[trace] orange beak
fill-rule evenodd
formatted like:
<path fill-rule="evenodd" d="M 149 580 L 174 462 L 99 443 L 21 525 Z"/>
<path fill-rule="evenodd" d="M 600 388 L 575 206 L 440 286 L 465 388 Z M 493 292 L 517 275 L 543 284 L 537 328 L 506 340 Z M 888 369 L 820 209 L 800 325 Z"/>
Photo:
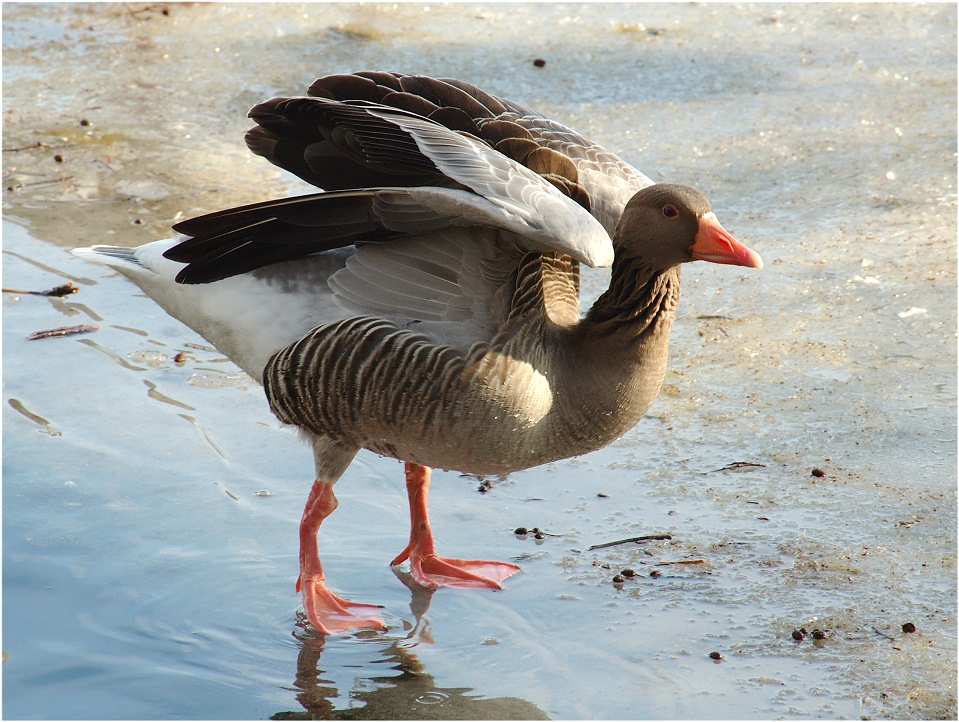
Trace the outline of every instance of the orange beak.
<path fill-rule="evenodd" d="M 699 227 L 694 243 L 690 249 L 693 259 L 706 261 L 715 263 L 737 265 L 760 269 L 764 266 L 761 257 L 756 253 L 739 242 L 721 226 L 714 213 L 710 212 L 703 215 L 698 221 Z"/>

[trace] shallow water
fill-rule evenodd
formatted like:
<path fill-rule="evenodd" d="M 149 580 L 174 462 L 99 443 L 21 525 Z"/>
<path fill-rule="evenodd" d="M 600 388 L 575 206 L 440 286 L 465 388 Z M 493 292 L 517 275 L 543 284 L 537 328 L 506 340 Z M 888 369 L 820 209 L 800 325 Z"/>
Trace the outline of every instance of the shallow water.
<path fill-rule="evenodd" d="M 952 5 L 104 5 L 8 5 L 4 6 L 4 287 L 39 291 L 72 279 L 81 292 L 63 299 L 3 294 L 3 713 L 6 718 L 544 718 L 956 717 L 956 8 Z M 398 463 L 362 453 L 337 487 L 341 507 L 323 528 L 321 547 L 333 588 L 351 598 L 382 603 L 390 631 L 314 639 L 296 624 L 297 523 L 312 474 L 310 451 L 272 418 L 258 387 L 121 277 L 68 255 L 66 248 L 100 242 L 133 245 L 166 236 L 175 218 L 306 189 L 244 150 L 245 111 L 264 97 L 300 93 L 317 74 L 379 67 L 457 77 L 544 111 L 601 141 L 655 179 L 688 182 L 705 190 L 724 225 L 766 259 L 762 273 L 695 264 L 686 268 L 665 388 L 645 420 L 616 444 L 594 454 L 512 475 L 481 495 L 473 478 L 437 473 L 433 487 L 434 522 L 444 553 L 515 560 L 525 569 L 500 592 L 412 592 L 385 564 L 406 543 L 405 493 Z M 81 323 L 101 326 L 86 335 L 27 341 L 31 331 Z M 588 548 L 634 536 L 667 533 L 672 539 Z M 826 629 L 824 640 L 790 638 L 797 627 Z M 521 525 L 550 533 L 540 542 L 512 534 Z M 605 278 L 600 271 L 585 279 L 585 293 L 595 297 Z M 638 573 L 617 589 L 610 578 L 625 567 Z"/>

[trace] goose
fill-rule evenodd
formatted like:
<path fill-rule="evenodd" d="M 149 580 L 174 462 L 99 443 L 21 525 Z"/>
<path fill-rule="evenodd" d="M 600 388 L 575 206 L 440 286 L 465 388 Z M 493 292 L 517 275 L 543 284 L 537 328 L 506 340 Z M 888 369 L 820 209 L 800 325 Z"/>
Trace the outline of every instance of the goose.
<path fill-rule="evenodd" d="M 247 205 L 177 222 L 177 237 L 136 247 L 94 246 L 74 253 L 117 270 L 263 385 L 271 409 L 282 423 L 296 427 L 313 448 L 316 475 L 299 525 L 299 575 L 296 586 L 309 622 L 322 635 L 364 628 L 386 629 L 378 606 L 344 599 L 328 588 L 317 545 L 319 526 L 338 506 L 333 487 L 362 448 L 403 461 L 410 512 L 410 541 L 390 564 L 408 563 L 414 580 L 421 585 L 497 588 L 520 567 L 508 562 L 440 557 L 436 549 L 427 506 L 431 468 L 482 475 L 504 474 L 597 450 L 625 434 L 649 409 L 664 379 L 670 329 L 679 297 L 681 264 L 696 260 L 760 269 L 761 258 L 723 229 L 705 196 L 687 185 L 654 182 L 617 156 L 557 121 L 459 80 L 375 71 L 319 77 L 302 97 L 278 97 L 252 107 L 246 143 L 250 150 L 323 191 Z M 584 315 L 579 308 L 580 264 L 611 267 L 609 286 Z"/>

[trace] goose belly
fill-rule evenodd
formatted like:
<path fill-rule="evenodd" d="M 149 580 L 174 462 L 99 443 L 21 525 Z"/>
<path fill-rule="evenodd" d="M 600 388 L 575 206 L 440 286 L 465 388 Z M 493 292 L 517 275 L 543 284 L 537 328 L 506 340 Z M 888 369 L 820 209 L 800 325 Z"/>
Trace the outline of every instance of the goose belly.
<path fill-rule="evenodd" d="M 550 416 L 547 402 L 541 397 L 529 405 L 521 408 L 519 403 L 506 404 L 501 398 L 487 396 L 483 393 L 475 393 L 469 401 L 464 402 L 457 413 L 444 414 L 441 422 L 426 412 L 422 418 L 408 418 L 401 424 L 369 423 L 370 436 L 363 446 L 376 453 L 436 468 L 478 474 L 503 474 L 538 465 L 568 455 L 558 451 L 549 441 Z"/>

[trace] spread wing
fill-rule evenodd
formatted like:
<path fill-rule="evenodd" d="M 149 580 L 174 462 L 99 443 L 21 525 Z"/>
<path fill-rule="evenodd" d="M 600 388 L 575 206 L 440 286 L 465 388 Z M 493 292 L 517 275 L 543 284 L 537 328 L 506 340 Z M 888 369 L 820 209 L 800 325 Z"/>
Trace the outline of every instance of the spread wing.
<path fill-rule="evenodd" d="M 329 281 L 336 302 L 348 311 L 386 316 L 408 324 L 431 324 L 439 337 L 465 343 L 490 337 L 506 317 L 519 263 L 528 252 L 565 255 L 592 266 L 609 265 L 614 255 L 609 235 L 630 195 L 652 182 L 623 161 L 562 125 L 509 101 L 497 99 L 464 82 L 388 73 L 367 73 L 323 77 L 310 88 L 310 97 L 272 99 L 253 108 L 249 114 L 258 124 L 246 134 L 250 150 L 328 192 L 276 200 L 218 212 L 176 224 L 174 229 L 190 238 L 166 252 L 167 258 L 187 264 L 176 277 L 180 283 L 205 283 L 258 269 L 258 275 L 270 272 L 270 265 L 350 246 L 358 250 Z"/>
<path fill-rule="evenodd" d="M 406 110 L 458 132 L 468 134 L 548 179 L 591 212 L 611 235 L 629 198 L 653 181 L 616 155 L 564 125 L 516 103 L 493 96 L 471 84 L 459 80 L 374 71 L 329 76 L 314 81 L 307 95 L 342 101 L 367 101 Z M 261 125 L 247 133 L 247 143 L 253 151 L 315 185 L 328 190 L 391 185 L 390 178 L 366 165 L 358 166 L 336 150 L 336 143 L 300 125 L 296 132 L 290 132 L 297 123 L 288 118 L 271 117 L 271 104 L 283 102 L 277 99 L 258 106 L 250 113 Z M 423 179 L 412 175 L 403 185 L 418 185 Z"/>

